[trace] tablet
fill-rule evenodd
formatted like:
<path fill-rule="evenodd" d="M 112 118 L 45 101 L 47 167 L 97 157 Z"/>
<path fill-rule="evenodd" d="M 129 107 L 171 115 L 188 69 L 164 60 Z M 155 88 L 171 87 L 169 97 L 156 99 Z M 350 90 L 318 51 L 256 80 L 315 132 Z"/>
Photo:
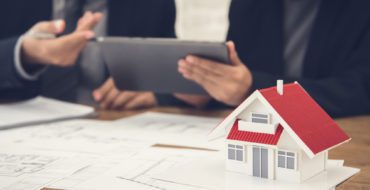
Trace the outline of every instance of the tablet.
<path fill-rule="evenodd" d="M 118 89 L 122 90 L 139 91 L 151 91 L 157 93 L 176 93 L 199 94 L 206 94 L 205 90 L 200 86 L 194 82 L 184 79 L 178 71 L 178 61 L 188 55 L 195 55 L 227 64 L 229 63 L 226 43 L 222 42 L 205 42 L 183 41 L 175 39 L 132 38 L 116 37 L 104 37 L 96 39 L 102 50 L 103 57 L 107 65 L 109 73 L 113 78 Z"/>

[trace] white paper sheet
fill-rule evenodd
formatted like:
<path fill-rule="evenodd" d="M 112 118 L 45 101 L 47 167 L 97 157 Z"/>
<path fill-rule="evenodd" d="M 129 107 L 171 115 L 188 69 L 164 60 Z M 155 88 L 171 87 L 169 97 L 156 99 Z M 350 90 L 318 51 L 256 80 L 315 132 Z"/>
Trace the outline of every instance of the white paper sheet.
<path fill-rule="evenodd" d="M 218 149 L 223 146 L 223 140 L 208 142 L 207 136 L 222 120 L 222 118 L 188 116 L 173 114 L 148 112 L 146 113 L 131 117 L 122 119 L 115 122 L 117 126 L 114 130 L 119 133 L 133 137 L 136 139 L 147 140 L 159 143 L 184 146 L 191 146 L 203 148 Z"/>
<path fill-rule="evenodd" d="M 20 126 L 35 124 L 51 121 L 82 117 L 94 113 L 94 109 L 90 107 L 74 104 L 64 102 L 56 100 L 46 98 L 42 97 L 36 97 L 36 98 L 24 101 L 13 103 L 0 104 L 0 129 L 4 129 L 13 127 Z"/>
<path fill-rule="evenodd" d="M 337 185 L 359 172 L 359 169 L 352 168 L 341 166 L 342 161 L 337 161 L 329 162 L 327 171 L 324 172 L 315 177 L 308 180 L 300 184 L 277 181 L 273 180 L 261 179 L 242 174 L 231 172 L 227 172 L 225 169 L 225 160 L 222 152 L 218 152 L 211 156 L 205 157 L 171 169 L 154 177 L 155 179 L 202 187 L 206 189 L 217 190 L 240 190 L 248 188 L 248 189 L 261 190 L 274 190 L 279 189 L 290 190 L 294 190 L 298 189 L 303 190 L 326 190 L 335 188 Z"/>
<path fill-rule="evenodd" d="M 148 113 L 134 118 L 128 118 L 129 122 L 122 120 L 113 122 L 90 120 L 74 120 L 49 123 L 22 128 L 0 131 L 0 147 L 8 147 L 0 150 L 0 172 L 6 173 L 8 175 L 0 175 L 0 189 L 39 189 L 46 186 L 61 189 L 100 189 L 107 186 L 118 189 L 173 189 L 196 190 L 201 188 L 151 179 L 150 176 L 179 164 L 186 163 L 199 154 L 207 153 L 210 151 L 199 151 L 188 149 L 182 150 L 166 148 L 152 148 L 152 145 L 157 144 L 156 139 L 178 136 L 183 136 L 181 143 L 185 144 L 193 139 L 201 139 L 208 129 L 209 122 L 216 122 L 214 118 L 197 118 L 193 121 L 185 121 L 188 117 L 173 115 Z M 136 125 L 134 121 L 145 119 L 148 115 L 158 123 L 148 128 L 147 125 Z M 9 156 L 20 159 L 12 167 L 1 167 L 7 165 L 7 161 L 1 158 Z M 25 169 L 34 171 L 29 173 L 16 170 L 28 163 L 36 164 Z M 131 133 L 150 135 L 156 138 L 139 138 Z M 183 133 L 177 134 L 170 130 L 166 132 L 172 126 Z M 167 116 L 168 116 L 177 122 L 168 124 Z M 197 132 L 189 132 L 188 128 L 194 128 L 198 127 L 206 129 L 193 129 Z M 23 163 L 22 157 L 29 155 L 28 161 Z M 127 128 L 122 123 L 128 124 Z M 163 130 L 156 131 L 159 127 Z M 46 159 L 48 155 L 53 157 Z M 50 160 L 54 161 L 49 164 Z"/>
<path fill-rule="evenodd" d="M 105 122 L 90 120 L 74 120 L 60 122 L 7 130 L 0 132 L 0 163 L 0 189 L 27 189 L 31 190 L 35 189 L 39 189 L 50 184 L 54 184 L 64 186 L 70 186 L 77 184 L 108 170 L 114 167 L 126 159 L 151 146 L 153 143 L 122 137 L 118 134 L 112 133 L 108 130 L 110 122 Z"/>
<path fill-rule="evenodd" d="M 46 184 L 65 176 L 70 175 L 84 167 L 86 167 L 91 159 L 86 156 L 83 159 L 75 154 L 62 152 L 54 152 L 35 150 L 30 150 L 20 147 L 14 147 L 1 148 L 0 153 L 0 189 L 12 190 L 23 189 L 40 189 Z"/>
<path fill-rule="evenodd" d="M 157 180 L 153 179 L 152 176 L 167 170 L 167 169 L 190 162 L 192 160 L 209 154 L 209 152 L 189 150 L 163 149 L 164 148 L 150 148 L 132 157 L 122 160 L 121 164 L 120 164 L 115 167 L 80 184 L 69 188 L 74 189 L 85 189 L 96 190 L 108 188 L 112 190 L 116 189 L 118 190 L 123 188 L 126 189 L 144 190 L 151 189 L 159 190 L 172 189 L 181 190 L 179 189 L 188 190 L 201 190 L 202 188 Z M 62 186 L 56 186 L 52 185 L 51 187 L 55 187 L 59 188 Z"/>

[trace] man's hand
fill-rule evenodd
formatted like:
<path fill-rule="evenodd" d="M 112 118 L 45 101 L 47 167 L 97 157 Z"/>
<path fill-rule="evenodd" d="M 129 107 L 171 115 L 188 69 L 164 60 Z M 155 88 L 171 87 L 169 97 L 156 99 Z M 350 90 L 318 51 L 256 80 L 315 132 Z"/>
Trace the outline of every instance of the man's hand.
<path fill-rule="evenodd" d="M 102 13 L 96 13 L 86 12 L 82 18 L 78 22 L 77 28 L 73 33 L 53 39 L 39 39 L 31 37 L 25 37 L 22 44 L 22 62 L 29 64 L 37 64 L 61 66 L 61 67 L 70 66 L 74 65 L 80 53 L 85 46 L 89 39 L 93 38 L 95 34 L 92 30 L 102 17 Z M 62 20 L 57 20 L 55 21 L 50 21 L 40 22 L 36 24 L 32 27 L 30 31 L 34 33 L 48 33 L 57 35 L 62 33 L 65 29 L 65 22 Z"/>
<path fill-rule="evenodd" d="M 149 92 L 141 92 L 123 91 L 119 91 L 116 87 L 112 78 L 109 78 L 101 87 L 97 89 L 93 92 L 93 96 L 96 102 L 98 102 L 102 109 L 113 109 L 117 110 L 128 109 L 135 109 L 151 107 L 155 106 L 158 104 L 156 99 L 153 93 Z"/>
<path fill-rule="evenodd" d="M 194 56 L 188 56 L 184 59 L 180 60 L 178 64 L 178 70 L 183 76 L 185 78 L 189 80 L 194 81 L 200 85 L 208 92 L 210 96 L 219 101 L 231 106 L 236 106 L 240 104 L 248 95 L 252 84 L 252 75 L 250 71 L 242 62 L 239 58 L 237 53 L 233 42 L 228 42 L 227 45 L 229 50 L 229 54 L 231 65 L 228 65 L 220 63 Z"/>

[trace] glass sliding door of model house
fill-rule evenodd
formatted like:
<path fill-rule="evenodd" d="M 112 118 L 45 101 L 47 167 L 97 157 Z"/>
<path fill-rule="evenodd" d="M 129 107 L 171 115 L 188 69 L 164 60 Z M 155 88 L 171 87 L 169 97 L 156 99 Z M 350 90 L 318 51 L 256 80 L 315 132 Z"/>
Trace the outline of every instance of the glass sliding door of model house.
<path fill-rule="evenodd" d="M 254 146 L 253 149 L 253 176 L 258 177 L 264 178 L 268 178 L 268 150 L 265 148 Z"/>

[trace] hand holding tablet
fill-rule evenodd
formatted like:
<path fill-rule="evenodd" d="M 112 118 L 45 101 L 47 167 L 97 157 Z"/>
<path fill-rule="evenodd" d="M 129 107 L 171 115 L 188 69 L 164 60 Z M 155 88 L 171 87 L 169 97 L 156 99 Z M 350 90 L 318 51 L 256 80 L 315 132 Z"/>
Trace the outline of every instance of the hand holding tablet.
<path fill-rule="evenodd" d="M 227 45 L 229 53 L 230 63 L 229 65 L 221 64 L 219 62 L 201 57 L 193 56 L 188 56 L 179 62 L 179 72 L 187 79 L 195 82 L 204 88 L 209 94 L 213 98 L 221 102 L 231 106 L 238 106 L 248 95 L 250 93 L 253 79 L 251 71 L 246 66 L 239 58 L 233 42 L 227 42 Z M 199 98 L 184 98 L 184 95 L 180 99 L 195 106 L 201 106 L 202 102 L 197 104 L 191 103 L 195 100 L 199 102 Z"/>
<path fill-rule="evenodd" d="M 228 51 L 225 43 L 209 42 L 198 42 L 182 41 L 174 39 L 161 39 L 139 38 L 127 38 L 109 37 L 107 38 L 98 38 L 97 40 L 101 47 L 108 69 L 118 88 L 122 90 L 143 91 L 152 91 L 158 93 L 176 93 L 199 94 L 206 94 L 205 90 L 195 82 L 184 79 L 178 71 L 178 61 L 185 58 L 188 55 L 196 55 L 220 62 L 224 63 L 228 63 Z"/>
<path fill-rule="evenodd" d="M 226 43 L 214 42 L 200 42 L 184 41 L 173 39 L 128 38 L 121 38 L 111 37 L 109 38 L 98 38 L 98 41 L 101 46 L 104 58 L 108 66 L 109 71 L 119 89 L 123 90 L 142 91 L 150 91 L 158 93 L 206 95 L 208 94 L 215 99 L 229 105 L 237 105 L 246 97 L 251 87 L 252 81 L 252 75 L 250 71 L 240 60 L 235 49 L 235 45 L 231 42 Z M 182 100 L 186 101 L 187 97 L 182 96 Z M 199 101 L 187 101 L 192 104 Z"/>

